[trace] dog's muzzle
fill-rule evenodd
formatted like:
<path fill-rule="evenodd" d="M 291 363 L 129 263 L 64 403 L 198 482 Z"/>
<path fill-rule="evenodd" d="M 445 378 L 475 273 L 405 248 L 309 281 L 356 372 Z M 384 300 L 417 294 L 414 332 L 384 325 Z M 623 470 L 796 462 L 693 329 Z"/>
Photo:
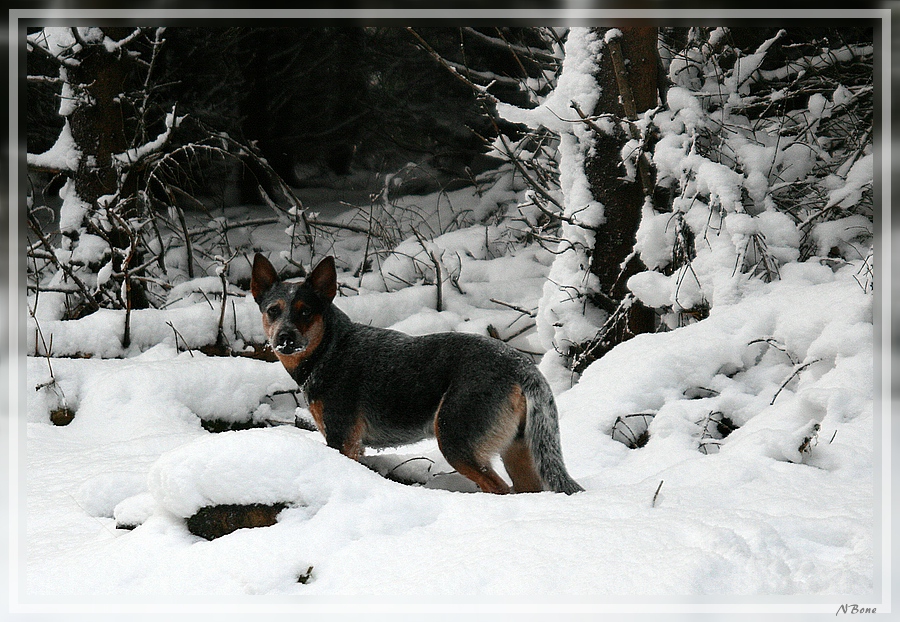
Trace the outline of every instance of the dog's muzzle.
<path fill-rule="evenodd" d="M 284 355 L 291 355 L 304 351 L 308 345 L 308 340 L 292 332 L 280 332 L 275 338 L 273 345 L 273 349 L 277 352 Z"/>

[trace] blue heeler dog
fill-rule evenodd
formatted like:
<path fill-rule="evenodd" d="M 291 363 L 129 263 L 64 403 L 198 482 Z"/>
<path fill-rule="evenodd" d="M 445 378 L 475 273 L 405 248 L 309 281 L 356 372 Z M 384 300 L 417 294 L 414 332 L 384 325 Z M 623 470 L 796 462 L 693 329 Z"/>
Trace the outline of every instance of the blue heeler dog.
<path fill-rule="evenodd" d="M 499 453 L 515 492 L 555 491 L 571 494 L 584 489 L 568 475 L 561 454 L 556 406 L 548 383 L 530 359 L 499 340 L 466 333 L 441 333 L 415 337 L 399 332 L 355 323 L 332 303 L 337 290 L 334 258 L 325 257 L 302 283 L 283 282 L 268 259 L 257 253 L 253 263 L 251 291 L 260 308 L 265 334 L 279 360 L 306 394 L 310 411 L 329 446 L 356 460 L 366 447 L 395 447 L 434 437 L 450 465 L 487 492 L 504 494 L 512 490 L 491 466 L 491 458 Z"/>

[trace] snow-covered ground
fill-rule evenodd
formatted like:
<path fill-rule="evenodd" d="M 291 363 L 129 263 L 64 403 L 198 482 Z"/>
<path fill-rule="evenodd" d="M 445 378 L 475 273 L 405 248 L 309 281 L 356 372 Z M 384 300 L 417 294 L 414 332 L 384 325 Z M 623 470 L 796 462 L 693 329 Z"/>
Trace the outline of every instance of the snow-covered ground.
<path fill-rule="evenodd" d="M 310 415 L 293 401 L 293 382 L 279 364 L 241 357 L 209 357 L 196 349 L 214 339 L 220 311 L 214 296 L 192 298 L 191 287 L 215 291 L 216 278 L 186 284 L 170 309 L 133 312 L 133 345 L 121 346 L 122 314 L 102 311 L 77 321 L 55 321 L 51 302 L 28 326 L 28 353 L 52 341 L 52 354 L 27 357 L 25 439 L 19 458 L 25 476 L 20 576 L 26 599 L 75 601 L 151 595 L 166 602 L 181 596 L 378 596 L 396 598 L 523 598 L 549 602 L 593 602 L 619 596 L 625 603 L 718 597 L 723 604 L 747 597 L 791 596 L 780 603 L 813 603 L 830 613 L 841 603 L 873 599 L 879 562 L 877 462 L 881 420 L 875 411 L 873 295 L 860 286 L 857 265 L 834 269 L 813 261 L 784 265 L 779 282 L 745 281 L 740 299 L 714 306 L 708 319 L 676 330 L 633 338 L 588 368 L 574 387 L 558 395 L 563 450 L 568 468 L 587 492 L 571 496 L 548 493 L 502 496 L 478 493 L 443 461 L 433 441 L 373 454 L 360 465 L 326 447 L 320 434 L 290 425 Z M 489 324 L 506 338 L 534 320 L 517 309 L 535 310 L 554 255 L 534 244 L 496 253 L 504 232 L 478 225 L 435 238 L 432 249 L 459 260 L 457 287 L 443 283 L 444 311 L 436 311 L 434 285 L 367 287 L 347 271 L 339 279 L 355 289 L 335 302 L 355 319 L 418 334 L 440 330 L 486 331 Z M 241 530 L 210 542 L 189 533 L 184 520 L 206 505 L 287 503 L 275 526 Z M 260 317 L 251 298 L 234 289 L 224 323 L 235 346 L 262 341 Z M 211 433 L 200 425 L 206 420 L 283 422 L 270 427 Z M 522 350 L 543 351 L 533 328 L 510 341 Z M 69 426 L 53 426 L 49 413 L 64 405 L 76 413 Z M 638 449 L 621 442 L 642 432 L 641 422 L 649 422 L 649 441 Z M 395 276 L 413 268 L 393 257 Z M 281 243 L 271 231 L 260 239 Z"/>

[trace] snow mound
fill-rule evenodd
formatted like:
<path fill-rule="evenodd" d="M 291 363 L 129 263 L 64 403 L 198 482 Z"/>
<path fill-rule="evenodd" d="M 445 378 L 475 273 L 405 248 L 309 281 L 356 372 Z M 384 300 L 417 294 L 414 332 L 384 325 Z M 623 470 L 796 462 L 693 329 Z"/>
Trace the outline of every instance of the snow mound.
<path fill-rule="evenodd" d="M 866 433 L 874 409 L 872 300 L 852 278 L 852 267 L 834 274 L 824 266 L 796 264 L 785 267 L 782 280 L 734 305 L 717 306 L 706 320 L 666 333 L 640 335 L 624 343 L 587 368 L 577 386 L 560 396 L 559 405 L 566 423 L 580 427 L 590 422 L 609 434 L 618 419 L 636 413 L 654 413 L 647 450 L 658 444 L 710 453 L 719 450 L 744 459 L 751 455 L 831 469 L 841 465 L 857 469 L 860 452 L 870 454 L 868 444 L 856 435 Z M 708 423 L 724 416 L 736 430 L 725 438 L 711 437 Z M 609 451 L 598 438 L 595 443 L 582 444 L 583 458 Z M 862 423 L 857 427 L 844 425 L 858 417 Z M 840 316 L 834 316 L 835 304 L 842 309 Z M 837 437 L 847 443 L 832 443 Z"/>
<path fill-rule="evenodd" d="M 139 472 L 105 472 L 87 479 L 79 488 L 76 496 L 80 505 L 89 515 L 97 517 L 113 517 L 115 509 L 121 501 L 134 496 L 146 489 L 146 478 L 144 474 Z"/>
<path fill-rule="evenodd" d="M 159 506 L 177 516 L 187 518 L 206 506 L 289 503 L 295 505 L 322 506 L 335 494 L 356 495 L 385 483 L 381 477 L 310 437 L 303 431 L 290 426 L 229 432 L 203 437 L 163 454 L 151 468 L 148 477 L 148 488 Z"/>

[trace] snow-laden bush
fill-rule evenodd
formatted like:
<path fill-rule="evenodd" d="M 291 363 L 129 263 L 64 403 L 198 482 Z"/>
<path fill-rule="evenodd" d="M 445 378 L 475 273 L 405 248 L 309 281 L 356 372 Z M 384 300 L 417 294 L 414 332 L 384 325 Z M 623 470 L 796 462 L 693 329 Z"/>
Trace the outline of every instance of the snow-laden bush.
<path fill-rule="evenodd" d="M 791 46 L 783 29 L 748 54 L 733 44 L 729 29 L 692 29 L 685 50 L 669 50 L 667 105 L 643 116 L 644 133 L 655 138 L 651 158 L 657 174 L 657 200 L 645 206 L 635 248 L 650 271 L 637 275 L 629 281 L 630 290 L 645 304 L 664 311 L 665 324 L 676 326 L 705 315 L 710 305 L 735 299 L 748 275 L 767 282 L 778 279 L 782 265 L 816 257 L 833 265 L 851 263 L 868 273 L 872 255 L 873 227 L 872 78 L 873 46 L 847 44 L 831 50 L 824 41 Z M 871 290 L 871 280 L 862 284 Z"/>
<path fill-rule="evenodd" d="M 712 305 L 736 301 L 750 284 L 777 281 L 784 264 L 815 259 L 836 268 L 847 263 L 857 265 L 861 287 L 871 291 L 873 225 L 872 164 L 873 50 L 871 32 L 780 31 L 764 39 L 759 28 L 733 32 L 727 28 L 660 29 L 660 54 L 667 78 L 660 104 L 632 122 L 605 113 L 579 118 L 580 111 L 592 112 L 598 89 L 616 89 L 616 84 L 597 84 L 598 57 L 609 52 L 606 39 L 587 28 L 571 28 L 565 41 L 565 60 L 550 93 L 536 100 L 533 110 L 497 105 L 500 116 L 528 127 L 524 140 L 514 145 L 498 142 L 497 150 L 516 162 L 533 188 L 520 209 L 539 237 L 557 254 L 537 317 L 543 345 L 562 363 L 573 368 L 577 358 L 565 356 L 573 347 L 588 350 L 605 338 L 608 325 L 616 319 L 588 304 L 598 288 L 592 269 L 594 226 L 605 221 L 604 206 L 595 201 L 583 168 L 593 149 L 593 132 L 610 132 L 617 123 L 633 135 L 621 149 L 623 175 L 634 180 L 649 163 L 654 185 L 643 206 L 634 250 L 647 269 L 626 281 L 633 298 L 658 311 L 660 328 L 675 327 L 706 317 Z M 548 374 L 559 365 L 545 364 L 542 368 Z M 622 310 L 632 303 L 627 299 L 619 301 Z"/>

